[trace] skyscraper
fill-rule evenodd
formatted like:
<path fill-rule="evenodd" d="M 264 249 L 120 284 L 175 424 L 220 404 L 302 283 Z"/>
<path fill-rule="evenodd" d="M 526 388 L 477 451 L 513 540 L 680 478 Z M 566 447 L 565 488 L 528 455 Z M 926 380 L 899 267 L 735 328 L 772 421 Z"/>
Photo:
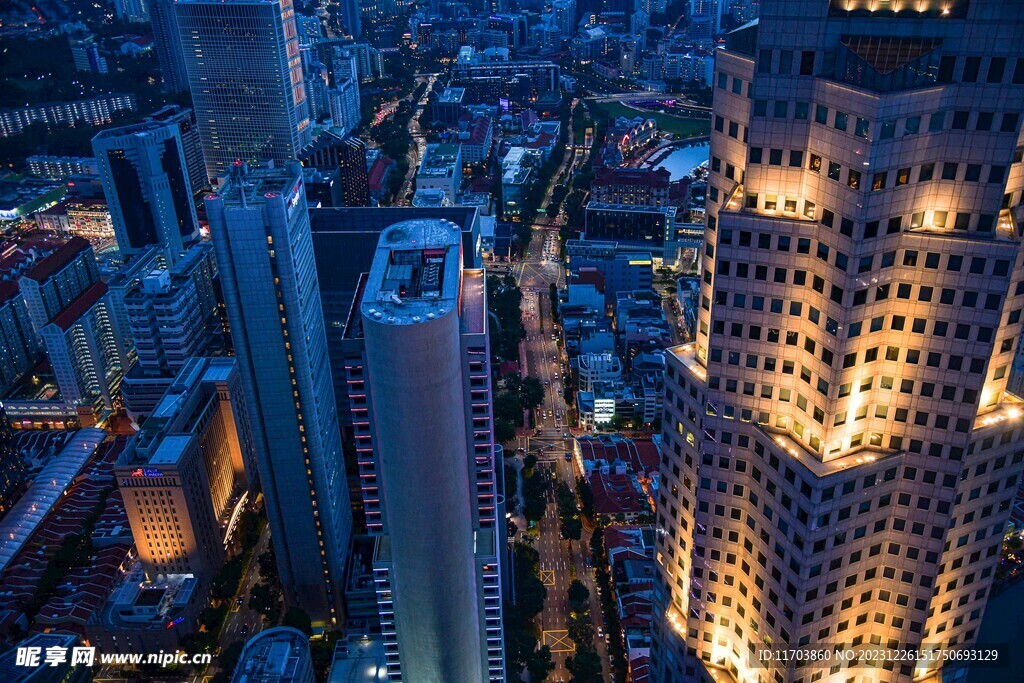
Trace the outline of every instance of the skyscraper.
<path fill-rule="evenodd" d="M 345 330 L 346 360 L 358 461 L 368 530 L 379 537 L 373 562 L 390 679 L 413 681 L 504 681 L 500 554 L 505 538 L 503 505 L 498 496 L 501 461 L 493 440 L 485 283 L 483 271 L 463 269 L 460 227 L 447 220 L 423 219 L 398 222 L 382 232 L 369 274 L 360 283 Z"/>
<path fill-rule="evenodd" d="M 192 185 L 178 123 L 150 121 L 102 131 L 93 138 L 92 146 L 99 165 L 101 178 L 119 248 L 123 255 L 131 256 L 148 246 L 156 244 L 167 246 L 174 255 L 199 236 L 198 221 L 192 199 Z"/>
<path fill-rule="evenodd" d="M 206 175 L 201 140 L 194 110 L 178 105 L 172 104 L 164 107 L 148 116 L 146 120 L 176 124 L 181 139 L 184 156 L 193 194 L 197 195 L 208 185 Z"/>
<path fill-rule="evenodd" d="M 344 141 L 339 152 L 339 162 L 341 193 L 341 201 L 340 206 L 351 207 L 360 207 L 369 205 L 369 196 L 368 179 L 365 144 L 358 138 L 351 136 Z"/>
<path fill-rule="evenodd" d="M 658 538 L 652 678 L 657 681 L 887 681 L 936 680 L 940 659 L 889 660 L 872 669 L 835 661 L 800 665 L 758 657 L 763 648 L 954 648 L 975 643 L 1024 457 L 1019 448 L 1024 402 L 1004 389 L 1020 329 L 1023 286 L 1020 241 L 1022 173 L 1008 171 L 1020 142 L 1020 113 L 1024 104 L 1024 18 L 1019 7 L 995 0 L 917 3 L 894 14 L 857 0 L 824 3 L 763 2 L 760 23 L 732 32 L 717 54 L 706 233 L 696 342 L 669 351 L 661 476 L 657 505 Z"/>
<path fill-rule="evenodd" d="M 180 0 L 174 4 L 189 85 L 198 122 L 208 176 L 211 180 L 227 172 L 236 159 L 248 162 L 270 160 L 280 164 L 296 156 L 311 140 L 311 135 L 292 0 Z"/>
<path fill-rule="evenodd" d="M 342 0 L 341 4 L 342 15 L 341 19 L 346 33 L 355 39 L 360 36 L 362 32 L 361 27 L 361 10 L 359 0 Z"/>
<path fill-rule="evenodd" d="M 174 0 L 150 0 L 150 15 L 153 33 L 153 42 L 163 77 L 163 87 L 165 91 L 178 93 L 189 89 L 189 84 L 174 6 Z"/>
<path fill-rule="evenodd" d="M 300 166 L 294 161 L 279 169 L 261 169 L 246 173 L 245 163 L 237 162 L 220 193 L 207 196 L 206 203 L 231 330 L 250 413 L 257 461 L 279 570 L 288 603 L 303 607 L 317 623 L 333 623 L 341 618 L 344 560 L 351 531 L 351 517 L 323 318 Z"/>

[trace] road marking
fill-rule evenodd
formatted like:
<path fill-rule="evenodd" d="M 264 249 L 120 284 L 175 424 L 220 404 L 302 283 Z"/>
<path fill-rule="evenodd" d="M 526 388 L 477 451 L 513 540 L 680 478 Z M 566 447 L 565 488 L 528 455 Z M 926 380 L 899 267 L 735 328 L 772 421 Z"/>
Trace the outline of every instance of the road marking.
<path fill-rule="evenodd" d="M 554 586 L 556 583 L 554 570 L 540 570 L 539 574 L 540 574 L 539 578 L 545 586 Z"/>
<path fill-rule="evenodd" d="M 542 637 L 541 646 L 546 645 L 550 647 L 552 653 L 559 653 L 576 652 L 576 645 L 569 639 L 567 630 L 558 630 L 546 631 L 542 631 Z"/>

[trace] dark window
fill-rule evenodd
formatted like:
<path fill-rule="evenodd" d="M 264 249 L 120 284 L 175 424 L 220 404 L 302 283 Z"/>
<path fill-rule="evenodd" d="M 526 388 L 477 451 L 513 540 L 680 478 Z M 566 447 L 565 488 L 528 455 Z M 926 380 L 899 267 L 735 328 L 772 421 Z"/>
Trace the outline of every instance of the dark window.
<path fill-rule="evenodd" d="M 1002 57 L 991 57 L 987 78 L 987 83 L 1002 83 L 1006 65 L 1006 58 Z"/>
<path fill-rule="evenodd" d="M 815 53 L 812 51 L 801 51 L 800 68 L 800 75 L 813 75 L 815 57 Z"/>
<path fill-rule="evenodd" d="M 981 57 L 966 57 L 963 73 L 961 80 L 966 83 L 972 83 L 977 81 L 979 74 L 981 62 Z"/>

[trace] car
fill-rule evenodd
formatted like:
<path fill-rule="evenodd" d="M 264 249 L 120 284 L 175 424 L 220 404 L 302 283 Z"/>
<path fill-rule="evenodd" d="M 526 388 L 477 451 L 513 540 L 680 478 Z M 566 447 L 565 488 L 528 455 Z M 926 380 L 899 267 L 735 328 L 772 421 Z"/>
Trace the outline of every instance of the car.
<path fill-rule="evenodd" d="M 567 461 L 571 461 L 571 453 L 572 452 L 566 451 L 564 455 L 565 460 Z"/>
<path fill-rule="evenodd" d="M 236 605 L 240 606 L 243 605 L 244 601 L 244 596 L 239 596 L 236 601 Z"/>
<path fill-rule="evenodd" d="M 566 432 L 567 433 L 563 433 L 562 438 L 564 440 L 568 440 L 569 436 L 570 435 Z"/>
<path fill-rule="evenodd" d="M 599 638 L 604 636 L 603 628 L 600 626 L 599 625 L 597 630 Z"/>
<path fill-rule="evenodd" d="M 549 386 L 550 384 L 550 382 L 546 380 L 545 383 L 544 381 L 545 386 Z"/>
<path fill-rule="evenodd" d="M 248 624 L 244 624 L 240 630 L 240 634 L 243 636 L 247 635 L 249 631 L 249 626 Z"/>

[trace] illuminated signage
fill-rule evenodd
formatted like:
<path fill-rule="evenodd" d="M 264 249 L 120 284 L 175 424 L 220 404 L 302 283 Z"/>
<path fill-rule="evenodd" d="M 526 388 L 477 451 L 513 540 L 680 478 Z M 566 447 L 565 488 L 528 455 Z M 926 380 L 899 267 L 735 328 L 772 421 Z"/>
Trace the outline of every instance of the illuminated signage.
<path fill-rule="evenodd" d="M 131 474 L 132 477 L 160 477 L 164 476 L 160 470 L 153 468 L 136 468 Z"/>
<path fill-rule="evenodd" d="M 594 424 L 605 424 L 611 422 L 615 415 L 615 399 L 595 399 L 594 404 Z"/>

